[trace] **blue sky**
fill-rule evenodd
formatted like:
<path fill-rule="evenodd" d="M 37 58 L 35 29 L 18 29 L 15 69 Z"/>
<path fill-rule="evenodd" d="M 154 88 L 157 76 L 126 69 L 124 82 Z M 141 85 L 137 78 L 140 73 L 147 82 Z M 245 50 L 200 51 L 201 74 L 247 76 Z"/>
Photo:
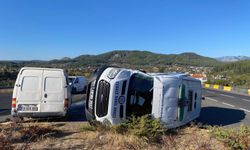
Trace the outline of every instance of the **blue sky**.
<path fill-rule="evenodd" d="M 0 60 L 23 60 L 40 59 L 47 60 L 66 56 L 71 57 L 75 57 L 82 54 L 98 54 L 113 50 L 148 50 L 154 52 L 168 54 L 187 52 L 194 52 L 206 56 L 215 57 L 231 55 L 245 55 L 250 56 L 250 0 L 174 0 L 170 1 L 164 0 L 63 0 L 0 0 Z"/>

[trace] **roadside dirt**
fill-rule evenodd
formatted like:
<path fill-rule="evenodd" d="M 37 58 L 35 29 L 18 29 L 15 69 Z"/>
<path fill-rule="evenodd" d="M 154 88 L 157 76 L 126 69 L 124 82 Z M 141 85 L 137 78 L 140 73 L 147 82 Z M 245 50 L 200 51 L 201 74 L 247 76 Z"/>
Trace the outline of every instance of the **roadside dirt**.
<path fill-rule="evenodd" d="M 180 150 L 185 149 L 197 150 L 204 149 L 204 150 L 211 149 L 216 149 L 225 150 L 229 149 L 221 142 L 220 142 L 210 135 L 209 130 L 201 129 L 197 127 L 186 127 L 177 132 L 179 134 L 168 135 L 164 136 L 162 141 L 158 143 L 148 143 L 145 139 L 141 138 L 131 135 L 123 135 L 109 131 L 93 131 L 87 122 L 43 122 L 21 123 L 7 122 L 0 124 L 0 145 L 0 149 L 66 149 L 108 149 L 106 150 L 115 149 L 165 149 L 169 150 L 176 149 Z"/>

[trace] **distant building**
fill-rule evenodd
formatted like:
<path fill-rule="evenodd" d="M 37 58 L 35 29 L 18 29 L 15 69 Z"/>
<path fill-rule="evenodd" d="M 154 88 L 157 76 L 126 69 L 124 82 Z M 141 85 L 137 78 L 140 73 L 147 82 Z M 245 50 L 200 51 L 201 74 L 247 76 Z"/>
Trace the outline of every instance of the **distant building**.
<path fill-rule="evenodd" d="M 207 78 L 205 74 L 190 74 L 191 77 L 198 79 L 203 83 L 207 82 Z"/>

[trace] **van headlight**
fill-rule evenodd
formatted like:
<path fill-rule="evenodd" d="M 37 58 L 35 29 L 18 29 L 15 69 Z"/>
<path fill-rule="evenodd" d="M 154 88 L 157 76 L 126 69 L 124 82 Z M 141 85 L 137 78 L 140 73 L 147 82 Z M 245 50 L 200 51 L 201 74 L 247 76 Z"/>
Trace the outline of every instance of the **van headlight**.
<path fill-rule="evenodd" d="M 107 77 L 110 79 L 114 79 L 120 71 L 122 69 L 115 68 L 113 69 L 111 69 L 108 74 Z"/>

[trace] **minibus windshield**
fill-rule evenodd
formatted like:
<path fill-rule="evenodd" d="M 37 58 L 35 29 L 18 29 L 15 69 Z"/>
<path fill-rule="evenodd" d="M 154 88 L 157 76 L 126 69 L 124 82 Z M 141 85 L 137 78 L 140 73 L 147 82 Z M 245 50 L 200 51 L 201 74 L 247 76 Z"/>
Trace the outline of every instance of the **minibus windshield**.
<path fill-rule="evenodd" d="M 141 116 L 146 114 L 150 114 L 152 110 L 152 106 L 153 90 L 153 78 L 149 76 L 139 73 L 135 73 L 137 74 L 132 75 L 130 79 L 129 87 L 128 92 L 127 99 L 126 116 L 129 117 L 132 115 L 137 116 Z"/>

